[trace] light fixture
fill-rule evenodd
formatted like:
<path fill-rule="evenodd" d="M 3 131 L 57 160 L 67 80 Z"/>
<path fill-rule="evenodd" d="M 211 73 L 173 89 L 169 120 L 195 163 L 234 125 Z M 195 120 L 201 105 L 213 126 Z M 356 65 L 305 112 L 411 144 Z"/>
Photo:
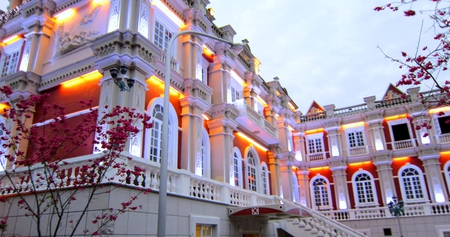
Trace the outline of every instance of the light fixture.
<path fill-rule="evenodd" d="M 134 84 L 135 80 L 131 78 L 124 78 L 124 76 L 127 72 L 128 71 L 128 67 L 125 65 L 121 65 L 120 68 L 114 68 L 110 69 L 110 73 L 112 78 L 114 79 L 114 83 L 120 88 L 120 91 L 130 91 Z M 119 77 L 119 76 L 119 71 L 121 75 L 121 77 Z M 126 83 L 124 82 L 126 79 Z"/>
<path fill-rule="evenodd" d="M 404 201 L 400 200 L 398 201 L 397 197 L 395 196 L 393 196 L 391 201 L 388 203 L 388 207 L 391 214 L 397 218 L 399 228 L 401 237 L 403 237 L 403 235 L 400 221 L 399 217 L 405 215 L 404 208 Z"/>

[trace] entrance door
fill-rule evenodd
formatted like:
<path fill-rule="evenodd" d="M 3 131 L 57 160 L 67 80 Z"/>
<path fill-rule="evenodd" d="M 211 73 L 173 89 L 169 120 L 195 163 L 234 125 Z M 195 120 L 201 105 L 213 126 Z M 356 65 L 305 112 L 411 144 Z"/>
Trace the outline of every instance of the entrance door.
<path fill-rule="evenodd" d="M 243 234 L 242 237 L 259 237 L 259 234 Z"/>

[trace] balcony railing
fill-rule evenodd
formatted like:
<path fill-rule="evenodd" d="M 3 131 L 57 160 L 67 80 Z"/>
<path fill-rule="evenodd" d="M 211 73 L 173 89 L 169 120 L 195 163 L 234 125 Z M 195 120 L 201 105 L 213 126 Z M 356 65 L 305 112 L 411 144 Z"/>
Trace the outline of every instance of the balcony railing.
<path fill-rule="evenodd" d="M 416 146 L 416 144 L 415 139 L 411 139 L 407 140 L 395 141 L 391 143 L 393 145 L 393 149 L 397 150 L 411 148 Z"/>
<path fill-rule="evenodd" d="M 347 149 L 347 152 L 349 156 L 353 156 L 360 155 L 368 154 L 369 152 L 369 147 L 367 146 L 359 146 L 357 147 L 352 147 Z"/>
<path fill-rule="evenodd" d="M 448 134 L 443 134 L 437 135 L 437 139 L 438 143 L 449 143 L 450 141 L 450 133 L 446 133 Z"/>
<path fill-rule="evenodd" d="M 315 161 L 322 160 L 326 159 L 326 154 L 325 152 L 321 152 L 319 153 L 312 153 L 308 154 L 308 161 Z"/>
<path fill-rule="evenodd" d="M 338 221 L 351 220 L 374 219 L 390 217 L 393 217 L 389 211 L 388 207 L 379 207 L 377 208 L 370 208 L 354 209 L 344 210 L 322 211 L 321 213 L 326 216 L 330 218 Z M 429 203 L 409 205 L 405 205 L 405 216 L 424 216 L 437 215 L 450 214 L 450 202 L 446 202 L 444 203 Z"/>

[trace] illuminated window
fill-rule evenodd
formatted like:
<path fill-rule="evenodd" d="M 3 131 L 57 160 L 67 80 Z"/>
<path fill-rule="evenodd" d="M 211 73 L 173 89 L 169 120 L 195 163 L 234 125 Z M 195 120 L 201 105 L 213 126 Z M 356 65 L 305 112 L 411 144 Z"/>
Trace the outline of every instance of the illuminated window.
<path fill-rule="evenodd" d="M 370 206 L 377 205 L 377 199 L 375 185 L 373 176 L 368 172 L 361 170 L 353 176 L 353 189 L 355 198 L 356 206 Z"/>
<path fill-rule="evenodd" d="M 210 145 L 209 136 L 205 128 L 202 128 L 202 138 L 200 146 L 198 147 L 195 164 L 195 174 L 201 176 L 205 177 L 209 177 L 210 175 L 210 168 L 209 170 L 210 164 Z"/>
<path fill-rule="evenodd" d="M 213 235 L 213 226 L 211 225 L 205 225 L 197 224 L 196 227 L 196 237 L 212 237 Z"/>
<path fill-rule="evenodd" d="M 158 47 L 164 50 L 166 50 L 169 42 L 172 37 L 172 32 L 171 32 L 162 24 L 158 21 L 155 21 L 155 25 L 154 42 Z"/>
<path fill-rule="evenodd" d="M 313 203 L 316 209 L 320 210 L 331 209 L 331 194 L 329 190 L 329 183 L 327 179 L 324 177 L 319 175 L 312 179 L 311 184 L 311 190 Z"/>
<path fill-rule="evenodd" d="M 399 180 L 401 188 L 403 200 L 406 202 L 421 201 L 426 201 L 427 197 L 426 196 L 426 190 L 422 172 L 418 167 L 409 164 L 402 167 L 399 171 Z"/>
<path fill-rule="evenodd" d="M 233 162 L 231 170 L 230 185 L 238 187 L 242 187 L 242 161 L 241 154 L 238 148 L 236 146 L 233 150 L 233 158 L 232 162 Z"/>
<path fill-rule="evenodd" d="M 293 172 L 292 177 L 293 194 L 293 198 L 292 201 L 294 202 L 298 202 L 300 201 L 299 190 L 299 186 L 297 177 L 295 173 L 296 172 Z"/>
<path fill-rule="evenodd" d="M 248 185 L 248 189 L 253 191 L 257 191 L 257 168 L 256 164 L 255 159 L 253 156 L 253 153 L 249 152 L 247 158 L 247 169 Z"/>
<path fill-rule="evenodd" d="M 269 185 L 269 172 L 266 164 L 264 162 L 261 167 L 261 177 L 262 189 L 262 193 L 268 195 L 270 194 Z"/>
<path fill-rule="evenodd" d="M 149 160 L 160 163 L 161 156 L 162 142 L 162 135 L 163 113 L 169 112 L 169 128 L 168 161 L 168 165 L 175 167 L 177 166 L 178 124 L 178 119 L 175 110 L 170 103 L 168 111 L 163 108 L 163 98 L 155 98 L 149 105 L 148 110 L 151 116 L 152 128 L 146 130 L 146 142 L 150 144 L 145 147 L 145 153 L 144 157 Z"/>

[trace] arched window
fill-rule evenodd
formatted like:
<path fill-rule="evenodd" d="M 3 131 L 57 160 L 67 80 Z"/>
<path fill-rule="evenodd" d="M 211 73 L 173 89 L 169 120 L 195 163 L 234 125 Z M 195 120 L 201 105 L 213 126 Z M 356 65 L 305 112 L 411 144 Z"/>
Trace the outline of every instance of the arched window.
<path fill-rule="evenodd" d="M 209 136 L 205 128 L 202 128 L 202 135 L 200 143 L 197 149 L 197 151 L 195 163 L 195 174 L 201 176 L 210 178 L 210 145 Z"/>
<path fill-rule="evenodd" d="M 152 128 L 146 130 L 146 142 L 144 158 L 152 161 L 160 163 L 161 156 L 162 142 L 162 135 L 163 113 L 167 111 L 163 108 L 163 98 L 154 98 L 150 103 L 148 107 L 147 112 L 151 115 Z M 168 165 L 173 167 L 177 167 L 177 155 L 178 147 L 177 149 L 178 141 L 178 120 L 177 115 L 172 105 L 170 103 L 168 108 L 169 116 L 169 137 L 168 144 Z"/>
<path fill-rule="evenodd" d="M 234 147 L 233 151 L 233 155 L 231 168 L 230 173 L 230 185 L 238 187 L 242 187 L 243 182 L 242 181 L 242 161 L 241 154 L 238 148 L 236 147 Z"/>
<path fill-rule="evenodd" d="M 300 200 L 299 190 L 299 186 L 297 176 L 295 172 L 293 172 L 292 175 L 292 179 L 293 193 L 293 197 L 292 201 L 298 203 Z"/>
<path fill-rule="evenodd" d="M 319 175 L 318 175 L 312 179 L 310 188 L 311 188 L 313 207 L 314 205 L 316 209 L 320 210 L 327 209 L 331 209 L 332 207 L 331 194 L 329 190 L 330 189 L 328 180 L 323 176 Z"/>
<path fill-rule="evenodd" d="M 368 172 L 361 169 L 360 170 L 360 171 L 354 174 L 352 179 L 353 181 L 353 189 L 356 205 L 357 206 L 369 206 L 378 205 L 378 203 L 373 175 Z"/>
<path fill-rule="evenodd" d="M 257 186 L 257 168 L 255 159 L 252 152 L 249 152 L 247 158 L 247 169 L 248 189 L 254 191 L 258 191 Z"/>
<path fill-rule="evenodd" d="M 448 190 L 450 190 L 450 161 L 449 161 L 445 164 L 444 168 L 444 172 L 447 185 Z"/>
<path fill-rule="evenodd" d="M 263 162 L 261 166 L 261 174 L 262 192 L 263 194 L 270 195 L 269 180 L 269 172 L 266 163 Z"/>
<path fill-rule="evenodd" d="M 419 168 L 413 165 L 408 164 L 404 166 L 399 170 L 399 179 L 403 200 L 406 202 L 422 201 L 426 201 L 427 197 L 425 185 L 422 172 Z"/>

